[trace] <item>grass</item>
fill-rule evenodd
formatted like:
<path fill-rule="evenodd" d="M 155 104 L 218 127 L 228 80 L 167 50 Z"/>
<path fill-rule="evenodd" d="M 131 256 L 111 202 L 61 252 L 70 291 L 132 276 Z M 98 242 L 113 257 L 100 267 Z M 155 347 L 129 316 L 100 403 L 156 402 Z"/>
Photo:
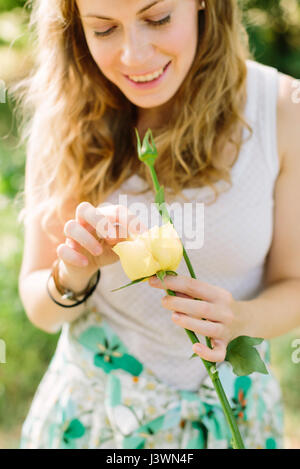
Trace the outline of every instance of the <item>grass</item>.
<path fill-rule="evenodd" d="M 17 435 L 17 429 L 24 420 L 34 393 L 50 361 L 56 346 L 58 335 L 47 334 L 32 325 L 25 314 L 18 292 L 18 278 L 22 260 L 24 231 L 22 225 L 18 224 L 17 219 L 19 208 L 16 197 L 19 189 L 23 186 L 25 156 L 22 149 L 15 149 L 16 143 L 14 132 L 14 127 L 9 110 L 9 105 L 0 104 L 0 135 L 2 136 L 7 133 L 8 129 L 12 129 L 8 138 L 0 140 L 0 222 L 1 226 L 0 249 L 0 339 L 4 340 L 6 347 L 6 363 L 0 363 L 0 448 L 5 448 L 10 446 L 9 440 L 3 435 Z"/>
<path fill-rule="evenodd" d="M 300 339 L 300 327 L 283 336 L 272 339 L 271 343 L 272 363 L 274 373 L 279 381 L 281 387 L 285 412 L 285 426 L 286 444 L 288 448 L 300 448 L 300 426 L 299 428 L 300 414 L 299 383 L 300 381 L 300 361 L 296 364 L 292 358 L 292 354 L 297 350 L 293 346 L 294 339 Z M 300 351 L 298 354 L 300 360 Z"/>
<path fill-rule="evenodd" d="M 10 200 L 2 196 L 0 212 L 1 225 L 0 264 L 0 299 L 1 307 L 0 338 L 6 342 L 6 363 L 0 365 L 0 418 L 2 430 L 10 431 L 24 419 L 27 409 L 27 404 L 41 379 L 55 349 L 58 335 L 49 335 L 35 328 L 28 319 L 25 313 L 18 294 L 18 278 L 22 257 L 23 233 L 16 221 L 17 215 L 17 209 Z"/>

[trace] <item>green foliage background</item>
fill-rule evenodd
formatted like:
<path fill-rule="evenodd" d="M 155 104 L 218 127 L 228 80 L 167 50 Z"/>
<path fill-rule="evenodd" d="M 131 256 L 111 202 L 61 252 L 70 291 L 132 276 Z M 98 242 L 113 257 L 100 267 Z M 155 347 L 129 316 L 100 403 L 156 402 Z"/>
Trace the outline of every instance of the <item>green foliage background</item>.
<path fill-rule="evenodd" d="M 18 138 L 18 130 L 16 122 L 12 115 L 13 105 L 9 99 L 6 104 L 0 104 L 0 220 L 1 224 L 0 261 L 0 338 L 6 342 L 6 363 L 0 365 L 0 448 L 17 448 L 21 425 L 27 413 L 33 396 L 54 352 L 59 335 L 49 335 L 35 328 L 29 321 L 23 309 L 18 292 L 18 277 L 22 259 L 23 241 L 23 228 L 17 222 L 17 216 L 20 209 L 19 193 L 23 188 L 24 181 L 25 159 L 24 149 L 17 148 Z M 300 79 L 300 0 L 239 0 L 244 12 L 244 19 L 250 39 L 251 48 L 257 61 L 275 67 L 281 71 L 296 78 Z M 286 409 L 286 428 L 287 444 L 291 447 L 300 447 L 299 419 L 300 415 L 299 383 L 300 377 L 300 364 L 293 364 L 291 358 L 293 350 L 291 345 L 294 338 L 300 337 L 300 329 L 272 340 L 272 351 L 274 372 L 280 380 Z M 7 81 L 19 74 L 19 55 L 13 55 L 20 52 L 25 57 L 30 55 L 28 33 L 26 27 L 29 8 L 24 8 L 26 2 L 22 0 L 0 0 L 0 79 L 4 76 Z"/>

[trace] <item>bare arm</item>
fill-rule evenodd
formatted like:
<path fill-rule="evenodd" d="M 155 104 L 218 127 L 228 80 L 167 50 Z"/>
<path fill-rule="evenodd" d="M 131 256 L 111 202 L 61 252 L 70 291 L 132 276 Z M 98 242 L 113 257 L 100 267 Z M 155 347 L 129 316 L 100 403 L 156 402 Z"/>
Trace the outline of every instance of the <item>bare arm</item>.
<path fill-rule="evenodd" d="M 75 320 L 85 312 L 92 304 L 92 297 L 88 298 L 86 303 L 70 308 L 63 308 L 52 301 L 48 294 L 46 287 L 51 270 L 49 269 L 42 269 L 31 273 L 24 277 L 20 278 L 19 283 L 19 293 L 27 315 L 29 319 L 35 326 L 44 331 L 50 333 L 57 333 L 60 329 L 64 322 L 71 322 Z M 74 304 L 74 301 L 64 300 L 56 289 L 52 276 L 48 284 L 51 295 L 59 302 L 66 305 Z M 85 283 L 80 286 L 77 282 L 75 291 L 79 291 L 85 288 Z M 72 285 L 63 284 L 72 289 Z"/>
<path fill-rule="evenodd" d="M 138 232 L 135 225 L 139 224 L 141 230 L 147 229 L 140 222 L 134 214 L 125 207 L 120 205 L 112 205 L 100 208 L 96 208 L 88 202 L 83 202 L 76 207 L 76 219 L 67 221 L 62 231 L 67 237 L 68 244 L 64 243 L 54 247 L 47 236 L 42 232 L 39 219 L 29 225 L 26 230 L 24 255 L 21 273 L 19 277 L 19 292 L 27 314 L 32 323 L 47 332 L 57 332 L 65 321 L 70 322 L 76 319 L 88 309 L 90 297 L 86 303 L 70 308 L 65 308 L 55 303 L 48 294 L 47 283 L 51 271 L 49 267 L 58 256 L 60 260 L 59 267 L 59 284 L 75 292 L 80 292 L 86 288 L 91 278 L 98 270 L 105 266 L 119 261 L 119 257 L 112 251 L 112 246 L 127 238 L 121 238 L 128 234 L 128 229 Z M 59 302 L 67 305 L 75 303 L 73 301 L 63 300 L 56 289 L 53 279 L 50 277 L 48 285 L 52 296 Z M 109 224 L 112 229 L 114 224 L 119 224 L 114 233 L 104 227 Z M 87 259 L 87 266 L 82 266 L 82 259 Z M 100 251 L 94 252 L 99 245 Z M 101 239 L 102 245 L 96 238 Z M 60 229 L 57 236 L 61 236 Z"/>
<path fill-rule="evenodd" d="M 266 289 L 254 300 L 237 303 L 237 308 L 245 320 L 245 334 L 259 337 L 270 338 L 282 335 L 295 328 L 300 326 L 300 187 L 299 183 L 300 173 L 300 145 L 299 141 L 300 119 L 300 105 L 294 102 L 292 98 L 294 88 L 293 84 L 294 79 L 283 74 L 280 86 L 278 105 L 278 124 L 279 146 L 283 154 L 281 171 L 276 184 L 275 197 L 275 212 L 273 241 L 266 264 Z"/>
<path fill-rule="evenodd" d="M 283 280 L 266 288 L 257 298 L 247 301 L 236 302 L 236 313 L 242 318 L 242 326 L 238 335 L 245 335 L 267 339 L 278 337 L 287 333 L 295 328 L 300 327 L 300 279 L 290 279 L 288 280 Z"/>

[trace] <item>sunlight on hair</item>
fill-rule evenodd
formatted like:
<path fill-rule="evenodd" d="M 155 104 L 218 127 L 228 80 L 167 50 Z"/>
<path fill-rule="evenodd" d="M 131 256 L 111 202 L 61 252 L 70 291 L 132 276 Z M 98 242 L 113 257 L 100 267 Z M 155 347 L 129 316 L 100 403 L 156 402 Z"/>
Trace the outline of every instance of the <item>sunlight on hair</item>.
<path fill-rule="evenodd" d="M 43 204 L 48 207 L 44 211 L 42 222 L 44 229 L 48 218 L 56 211 L 62 223 L 66 220 L 65 206 L 72 201 L 75 206 L 82 201 L 89 201 L 95 206 L 101 203 L 129 177 L 136 173 L 151 186 L 149 176 L 144 166 L 137 160 L 134 130 L 137 118 L 136 107 L 109 81 L 103 76 L 90 55 L 85 39 L 75 0 L 58 0 L 52 1 L 36 0 L 33 5 L 30 22 L 30 27 L 36 35 L 33 47 L 35 64 L 29 76 L 10 88 L 10 92 L 17 100 L 22 123 L 21 145 L 26 142 L 27 157 L 32 160 L 30 180 L 30 194 L 24 193 L 25 203 L 18 221 L 25 220 L 32 210 L 38 211 Z M 244 119 L 243 112 L 246 99 L 246 59 L 251 59 L 246 31 L 242 23 L 242 14 L 235 0 L 224 2 L 208 2 L 205 10 L 199 12 L 198 48 L 194 62 L 183 84 L 174 97 L 173 111 L 168 121 L 158 129 L 152 128 L 159 154 L 156 169 L 162 184 L 169 188 L 171 197 L 182 193 L 182 189 L 209 185 L 215 193 L 215 201 L 219 194 L 215 184 L 219 179 L 231 183 L 230 170 L 233 162 L 223 162 L 230 144 L 236 159 L 242 144 L 241 133 L 235 137 L 233 129 L 246 127 L 251 133 L 251 128 Z"/>

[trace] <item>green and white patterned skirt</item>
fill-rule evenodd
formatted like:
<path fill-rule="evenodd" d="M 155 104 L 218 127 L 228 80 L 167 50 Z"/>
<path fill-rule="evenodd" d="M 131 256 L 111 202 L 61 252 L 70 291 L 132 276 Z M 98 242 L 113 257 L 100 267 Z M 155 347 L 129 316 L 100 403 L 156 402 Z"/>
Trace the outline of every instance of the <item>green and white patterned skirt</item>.
<path fill-rule="evenodd" d="M 87 314 L 70 324 L 65 324 L 54 356 L 35 394 L 21 432 L 20 449 L 209 449 L 231 449 L 231 436 L 221 406 L 208 376 L 197 392 L 176 390 L 161 381 L 135 357 L 129 354 L 126 347 L 98 311 L 90 310 Z M 220 378 L 237 420 L 246 449 L 266 449 L 283 448 L 283 412 L 280 388 L 269 367 L 269 343 L 265 341 L 260 351 L 269 371 L 268 375 L 256 373 L 243 377 L 237 377 L 232 373 L 230 364 L 224 362 L 218 366 Z M 199 357 L 199 366 L 203 366 Z"/>

